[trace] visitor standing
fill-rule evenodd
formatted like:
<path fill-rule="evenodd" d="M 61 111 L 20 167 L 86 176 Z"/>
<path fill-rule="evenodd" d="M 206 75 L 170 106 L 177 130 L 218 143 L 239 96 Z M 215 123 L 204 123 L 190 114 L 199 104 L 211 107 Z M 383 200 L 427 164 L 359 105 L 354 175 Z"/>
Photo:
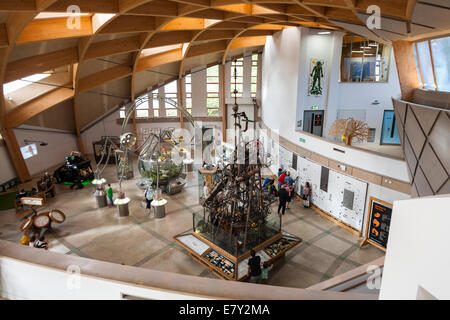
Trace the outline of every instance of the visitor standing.
<path fill-rule="evenodd" d="M 310 203 L 311 191 L 309 182 L 306 182 L 304 189 L 302 198 L 303 200 L 303 207 L 308 208 L 310 207 Z"/>
<path fill-rule="evenodd" d="M 283 171 L 282 168 L 280 168 L 278 169 L 277 178 L 279 178 Z"/>
<path fill-rule="evenodd" d="M 108 184 L 107 195 L 108 198 L 110 203 L 109 202 L 109 206 L 110 208 L 114 206 L 113 197 L 113 190 L 111 186 L 111 184 Z"/>
<path fill-rule="evenodd" d="M 286 173 L 281 173 L 278 179 L 278 189 L 281 189 L 281 186 L 285 183 Z"/>
<path fill-rule="evenodd" d="M 268 284 L 268 279 L 269 271 L 272 270 L 273 266 L 273 264 L 269 264 L 266 260 L 266 262 L 264 262 L 262 267 L 261 270 L 261 283 L 264 284 Z"/>
<path fill-rule="evenodd" d="M 291 201 L 293 189 L 294 180 L 291 176 L 291 174 L 289 170 L 288 172 L 287 170 L 286 175 L 284 182 L 287 185 L 286 190 L 288 191 L 289 197 L 286 204 L 286 209 L 290 209 L 289 206 L 289 204 Z"/>
<path fill-rule="evenodd" d="M 257 256 L 255 251 L 251 249 L 251 257 L 248 261 L 248 274 L 250 277 L 250 283 L 260 283 L 261 277 L 261 260 L 260 256 Z"/>
<path fill-rule="evenodd" d="M 278 211 L 278 213 L 279 215 L 281 210 L 283 215 L 285 214 L 286 206 L 287 202 L 289 198 L 289 194 L 287 190 L 285 189 L 287 188 L 286 185 L 282 185 L 282 186 L 278 192 L 279 202 Z"/>

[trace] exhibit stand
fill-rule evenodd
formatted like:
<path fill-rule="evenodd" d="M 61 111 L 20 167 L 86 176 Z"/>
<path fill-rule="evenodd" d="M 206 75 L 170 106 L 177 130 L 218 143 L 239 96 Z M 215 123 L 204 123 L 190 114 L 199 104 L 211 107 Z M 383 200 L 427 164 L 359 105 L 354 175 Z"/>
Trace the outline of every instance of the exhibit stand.
<path fill-rule="evenodd" d="M 118 207 L 118 211 L 119 217 L 125 217 L 129 216 L 129 204 L 131 200 L 129 198 L 125 197 L 126 198 L 119 198 L 115 200 L 114 199 L 114 204 Z"/>
<path fill-rule="evenodd" d="M 165 216 L 165 207 L 168 202 L 166 199 L 163 199 L 159 200 L 153 200 L 151 204 L 151 205 L 154 209 L 155 214 L 155 218 L 164 218 Z"/>
<path fill-rule="evenodd" d="M 183 160 L 183 164 L 184 172 L 187 173 L 191 172 L 193 171 L 193 167 L 194 161 L 193 159 L 185 159 Z"/>
<path fill-rule="evenodd" d="M 96 201 L 96 207 L 98 208 L 102 208 L 107 206 L 107 202 L 106 193 L 104 189 L 104 184 L 106 183 L 106 179 L 102 178 L 103 179 L 95 179 L 91 182 L 95 187 L 94 197 Z"/>

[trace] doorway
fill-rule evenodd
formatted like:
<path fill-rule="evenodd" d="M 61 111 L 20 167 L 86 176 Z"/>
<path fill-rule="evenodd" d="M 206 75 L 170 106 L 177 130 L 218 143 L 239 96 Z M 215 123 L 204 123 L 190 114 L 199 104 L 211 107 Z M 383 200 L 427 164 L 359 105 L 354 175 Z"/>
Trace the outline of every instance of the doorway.
<path fill-rule="evenodd" d="M 309 110 L 304 112 L 303 127 L 303 131 L 322 137 L 323 131 L 323 127 L 324 111 L 322 110 Z"/>
<path fill-rule="evenodd" d="M 401 143 L 397 128 L 396 120 L 394 111 L 392 110 L 385 110 L 384 112 L 382 129 L 380 145 L 400 145 Z"/>

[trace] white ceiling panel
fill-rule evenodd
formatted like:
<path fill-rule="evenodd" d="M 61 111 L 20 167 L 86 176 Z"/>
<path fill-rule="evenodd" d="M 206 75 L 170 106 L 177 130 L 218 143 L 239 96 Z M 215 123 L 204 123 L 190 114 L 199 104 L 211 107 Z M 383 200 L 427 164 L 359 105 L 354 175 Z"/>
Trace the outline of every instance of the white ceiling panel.
<path fill-rule="evenodd" d="M 368 39 L 382 43 L 388 43 L 390 42 L 378 36 L 372 32 L 365 26 L 347 23 L 330 19 L 331 22 L 351 32 L 364 37 L 368 38 Z"/>
<path fill-rule="evenodd" d="M 438 28 L 443 30 L 450 29 L 450 9 L 445 9 L 441 7 L 436 7 L 421 3 L 417 3 L 414 12 L 412 19 L 412 22 L 418 24 L 431 27 Z M 450 4 L 450 0 L 444 0 L 447 2 L 447 6 L 449 2 Z"/>

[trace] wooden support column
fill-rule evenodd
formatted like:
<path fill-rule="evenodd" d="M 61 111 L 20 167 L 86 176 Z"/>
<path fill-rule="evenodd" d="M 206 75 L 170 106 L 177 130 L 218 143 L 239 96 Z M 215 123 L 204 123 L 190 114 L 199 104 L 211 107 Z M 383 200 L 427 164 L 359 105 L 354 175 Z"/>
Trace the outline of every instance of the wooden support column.
<path fill-rule="evenodd" d="M 396 63 L 402 95 L 402 99 L 407 101 L 411 101 L 413 94 L 415 88 L 420 88 L 420 83 L 413 50 L 413 42 L 401 40 L 392 42 Z"/>
<path fill-rule="evenodd" d="M 31 176 L 24 160 L 18 143 L 16 137 L 12 128 L 2 129 L 2 135 L 4 139 L 10 155 L 12 161 L 18 175 L 19 180 L 23 183 L 27 181 L 31 180 Z"/>
<path fill-rule="evenodd" d="M 182 77 L 181 74 L 177 81 L 177 92 L 178 90 L 177 98 L 177 102 L 179 106 L 181 106 L 186 107 L 184 106 L 183 105 L 183 94 L 184 94 L 182 82 Z M 182 130 L 184 126 L 184 116 L 182 112 L 180 110 L 180 126 Z"/>

